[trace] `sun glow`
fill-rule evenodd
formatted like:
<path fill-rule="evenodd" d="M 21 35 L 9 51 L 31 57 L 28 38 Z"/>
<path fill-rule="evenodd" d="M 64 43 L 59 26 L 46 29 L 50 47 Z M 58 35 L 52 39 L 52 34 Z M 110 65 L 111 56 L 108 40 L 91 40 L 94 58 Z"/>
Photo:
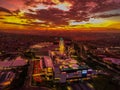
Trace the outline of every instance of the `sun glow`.
<path fill-rule="evenodd" d="M 90 18 L 88 22 L 89 23 L 96 24 L 100 24 L 106 21 L 102 19 L 100 19 Z"/>
<path fill-rule="evenodd" d="M 12 16 L 8 16 L 10 17 L 4 17 L 4 19 L 0 21 L 3 22 L 10 23 L 13 24 L 11 23 L 18 24 L 27 24 L 27 19 L 22 19 L 18 17 Z"/>
<path fill-rule="evenodd" d="M 88 27 L 86 28 L 93 27 L 106 27 L 114 23 L 115 23 L 115 22 L 107 20 L 101 19 L 97 18 L 99 19 L 91 18 L 87 21 L 76 22 L 75 20 L 71 20 L 69 23 L 70 26 L 85 27 Z"/>
<path fill-rule="evenodd" d="M 82 3 L 83 2 L 79 3 L 79 0 L 28 0 L 30 2 L 21 2 L 26 0 L 20 0 L 20 3 L 15 2 L 8 0 L 6 0 L 0 4 L 4 6 L 1 6 L 0 9 L 0 28 L 17 29 L 22 29 L 26 30 L 30 29 L 41 30 L 71 30 L 78 29 L 76 30 L 92 29 L 90 30 L 97 28 L 110 29 L 120 29 L 120 18 L 119 13 L 118 13 L 120 9 L 115 10 L 117 11 L 113 11 L 114 9 L 109 10 L 111 11 L 107 11 L 103 12 L 103 11 L 98 13 L 96 9 L 96 6 L 99 5 L 97 2 L 91 2 L 93 1 L 88 2 L 87 1 L 83 7 L 87 7 L 86 8 L 82 8 Z M 94 13 L 88 13 L 92 10 L 96 10 Z M 104 7 L 100 6 L 102 10 L 102 8 Z M 78 6 L 77 4 L 78 2 Z M 13 7 L 12 5 L 13 3 Z M 87 17 L 87 21 L 86 19 Z M 21 6 L 20 4 L 21 3 Z"/>

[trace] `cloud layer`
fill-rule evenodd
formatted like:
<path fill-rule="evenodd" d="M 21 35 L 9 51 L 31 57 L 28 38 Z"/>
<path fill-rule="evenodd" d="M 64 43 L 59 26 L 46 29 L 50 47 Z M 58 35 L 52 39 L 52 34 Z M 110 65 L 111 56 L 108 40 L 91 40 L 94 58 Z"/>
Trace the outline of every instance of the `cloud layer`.
<path fill-rule="evenodd" d="M 14 17 L 22 19 L 26 19 L 28 24 L 31 25 L 38 25 L 42 26 L 43 24 L 49 26 L 64 26 L 69 25 L 69 22 L 73 21 L 80 22 L 85 21 L 89 21 L 91 17 L 92 18 L 106 18 L 120 16 L 120 0 L 18 0 L 1 0 L 0 3 L 0 12 L 12 13 Z M 116 13 L 109 13 L 105 14 L 105 12 L 110 12 L 113 10 L 118 10 L 118 12 Z M 10 22 L 13 24 L 16 22 Z M 1 17 L 0 17 L 1 19 L 3 18 Z M 5 21 L 4 22 L 5 24 Z"/>

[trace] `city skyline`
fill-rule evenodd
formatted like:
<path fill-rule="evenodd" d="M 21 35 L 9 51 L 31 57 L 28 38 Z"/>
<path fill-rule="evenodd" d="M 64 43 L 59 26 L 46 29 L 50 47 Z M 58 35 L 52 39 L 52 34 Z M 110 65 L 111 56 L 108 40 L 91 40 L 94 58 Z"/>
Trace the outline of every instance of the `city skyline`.
<path fill-rule="evenodd" d="M 120 1 L 118 0 L 18 0 L 1 0 L 0 3 L 0 27 L 3 31 L 4 29 L 9 30 L 53 30 L 98 30 L 96 31 L 103 30 L 119 30 L 120 28 L 120 5 Z"/>

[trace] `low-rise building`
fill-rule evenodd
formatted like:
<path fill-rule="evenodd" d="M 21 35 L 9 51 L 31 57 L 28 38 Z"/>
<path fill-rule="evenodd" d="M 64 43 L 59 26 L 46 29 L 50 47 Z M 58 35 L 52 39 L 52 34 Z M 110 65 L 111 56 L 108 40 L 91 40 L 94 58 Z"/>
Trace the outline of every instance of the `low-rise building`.
<path fill-rule="evenodd" d="M 14 79 L 15 77 L 15 73 L 11 71 L 1 71 L 0 74 L 0 89 L 5 88 L 3 87 L 9 86 Z"/>
<path fill-rule="evenodd" d="M 24 59 L 19 56 L 19 57 L 16 58 L 8 61 L 9 60 L 0 61 L 0 67 L 1 71 L 3 69 L 10 69 L 18 67 L 21 67 L 26 65 L 28 61 Z"/>
<path fill-rule="evenodd" d="M 103 61 L 109 64 L 114 64 L 120 66 L 120 59 L 115 58 L 111 58 L 107 57 L 102 59 L 104 60 Z"/>

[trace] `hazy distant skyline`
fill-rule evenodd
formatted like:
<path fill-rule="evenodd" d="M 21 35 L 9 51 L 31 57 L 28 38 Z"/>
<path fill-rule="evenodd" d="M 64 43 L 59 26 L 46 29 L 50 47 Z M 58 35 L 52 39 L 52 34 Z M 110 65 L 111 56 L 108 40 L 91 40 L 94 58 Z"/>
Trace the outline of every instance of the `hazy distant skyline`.
<path fill-rule="evenodd" d="M 0 0 L 0 29 L 15 30 L 31 30 L 29 29 L 36 30 L 61 30 L 61 29 L 65 30 L 65 29 L 69 30 L 73 29 L 80 30 L 97 30 L 101 29 L 105 30 L 116 29 L 120 29 L 120 0 Z"/>

